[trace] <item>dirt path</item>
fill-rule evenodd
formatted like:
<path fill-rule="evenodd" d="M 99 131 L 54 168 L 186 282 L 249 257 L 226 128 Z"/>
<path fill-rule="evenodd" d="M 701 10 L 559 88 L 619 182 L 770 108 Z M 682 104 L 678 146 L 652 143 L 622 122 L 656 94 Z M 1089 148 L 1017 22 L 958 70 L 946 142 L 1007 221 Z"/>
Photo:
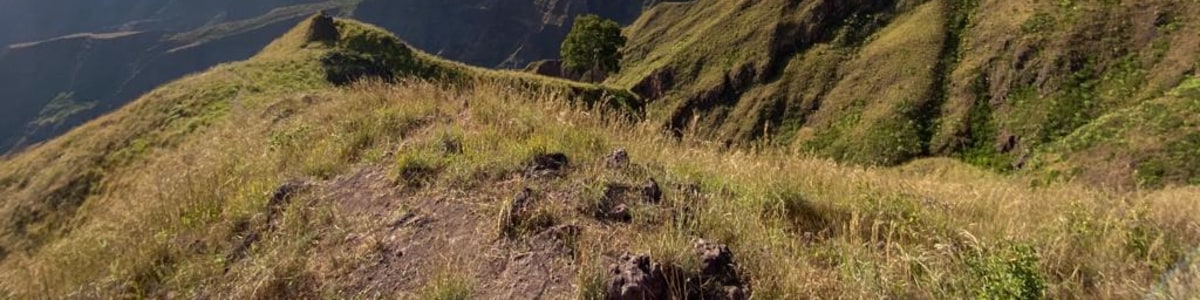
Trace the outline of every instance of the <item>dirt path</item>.
<path fill-rule="evenodd" d="M 325 183 L 319 193 L 320 201 L 333 201 L 339 224 L 345 224 L 347 232 L 345 240 L 322 246 L 318 251 L 353 263 L 340 266 L 339 278 L 328 278 L 325 282 L 339 285 L 343 291 L 361 291 L 360 295 L 370 297 L 413 297 L 438 276 L 466 279 L 472 288 L 474 297 L 478 299 L 569 299 L 574 292 L 572 281 L 575 268 L 562 243 L 547 233 L 520 240 L 497 239 L 496 208 L 507 195 L 470 194 L 463 191 L 442 191 L 411 194 L 393 185 L 386 171 L 379 168 L 365 168 Z M 502 191 L 510 190 L 502 186 L 491 190 Z"/>

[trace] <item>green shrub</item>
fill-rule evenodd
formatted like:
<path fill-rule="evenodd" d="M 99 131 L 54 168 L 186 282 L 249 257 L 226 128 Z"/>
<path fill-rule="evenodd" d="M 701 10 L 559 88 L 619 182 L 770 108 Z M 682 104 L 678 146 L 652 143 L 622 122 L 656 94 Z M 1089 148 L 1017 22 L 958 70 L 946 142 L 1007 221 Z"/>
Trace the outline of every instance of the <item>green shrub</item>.
<path fill-rule="evenodd" d="M 976 299 L 1044 299 L 1046 285 L 1044 279 L 1039 272 L 1039 259 L 1035 250 L 1031 246 L 1019 244 L 1011 244 L 996 250 L 991 250 L 967 261 L 973 275 L 976 276 L 982 286 L 977 289 Z"/>

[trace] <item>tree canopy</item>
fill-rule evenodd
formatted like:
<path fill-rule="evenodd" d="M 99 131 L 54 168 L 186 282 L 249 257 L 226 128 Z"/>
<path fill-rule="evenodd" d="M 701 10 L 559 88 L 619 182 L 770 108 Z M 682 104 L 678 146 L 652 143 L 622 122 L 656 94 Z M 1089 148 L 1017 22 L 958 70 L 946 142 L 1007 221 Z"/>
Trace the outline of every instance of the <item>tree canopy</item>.
<path fill-rule="evenodd" d="M 626 38 L 621 35 L 621 28 L 617 22 L 589 14 L 577 17 L 571 30 L 562 45 L 561 51 L 564 67 L 576 71 L 590 71 L 599 69 L 605 72 L 615 72 L 619 70 L 622 57 L 621 50 L 626 44 Z"/>

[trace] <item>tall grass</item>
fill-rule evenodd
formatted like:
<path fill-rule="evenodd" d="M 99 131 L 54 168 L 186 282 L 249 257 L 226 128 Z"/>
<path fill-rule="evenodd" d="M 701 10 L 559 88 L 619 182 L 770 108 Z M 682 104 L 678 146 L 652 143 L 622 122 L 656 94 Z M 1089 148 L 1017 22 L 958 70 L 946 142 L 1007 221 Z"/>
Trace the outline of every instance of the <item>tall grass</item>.
<path fill-rule="evenodd" d="M 1148 293 L 1200 244 L 1200 190 L 1187 188 L 1121 193 L 1101 191 L 1074 184 L 1033 186 L 1028 178 L 997 175 L 944 159 L 922 160 L 895 169 L 849 166 L 780 149 L 727 150 L 689 134 L 680 139 L 664 135 L 656 124 L 633 122 L 601 108 L 584 108 L 559 91 L 518 89 L 505 82 L 483 80 L 449 87 L 427 82 L 372 83 L 300 93 L 274 93 L 232 106 L 224 116 L 185 137 L 176 147 L 148 151 L 146 159 L 112 171 L 99 193 L 81 209 L 70 230 L 35 252 L 9 254 L 0 265 L 1 289 L 15 296 L 152 297 L 215 295 L 226 297 L 307 297 L 349 295 L 334 277 L 348 266 L 365 263 L 357 253 L 322 253 L 354 223 L 333 213 L 332 203 L 317 193 L 304 195 L 277 208 L 269 207 L 271 190 L 288 180 L 299 177 L 320 182 L 363 167 L 384 166 L 401 180 L 416 165 L 424 172 L 419 183 L 396 188 L 435 191 L 448 188 L 497 194 L 495 183 L 523 170 L 525 161 L 534 153 L 565 152 L 576 166 L 565 177 L 548 182 L 551 189 L 571 189 L 605 180 L 634 182 L 652 176 L 668 187 L 695 185 L 699 194 L 669 187 L 663 205 L 640 207 L 632 225 L 590 227 L 580 238 L 576 260 L 581 297 L 594 296 L 607 253 L 646 252 L 661 262 L 686 267 L 696 264 L 690 242 L 699 237 L 729 244 L 756 298 L 1030 298 L 1134 298 Z M 617 172 L 599 166 L 602 156 L 619 147 L 627 150 L 641 171 Z M 472 274 L 430 285 L 430 295 L 462 298 Z M 557 220 L 587 220 L 572 209 L 549 210 Z M 459 140 L 462 154 L 447 155 L 444 146 L 447 139 Z M 292 111 L 286 118 L 269 117 L 282 110 Z M 686 211 L 690 218 L 665 217 Z"/>

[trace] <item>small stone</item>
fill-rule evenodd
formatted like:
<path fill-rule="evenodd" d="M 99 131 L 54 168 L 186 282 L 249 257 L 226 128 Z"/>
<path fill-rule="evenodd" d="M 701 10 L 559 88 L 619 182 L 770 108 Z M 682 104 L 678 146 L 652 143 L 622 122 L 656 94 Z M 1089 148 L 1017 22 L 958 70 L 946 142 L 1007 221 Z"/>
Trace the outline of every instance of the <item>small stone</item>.
<path fill-rule="evenodd" d="M 564 153 L 551 153 L 536 155 L 526 164 L 526 177 L 537 177 L 547 175 L 552 175 L 567 168 L 569 166 L 570 162 L 569 158 Z"/>
<path fill-rule="evenodd" d="M 645 201 L 649 203 L 658 203 L 662 201 L 663 195 L 662 191 L 659 185 L 655 179 L 651 178 L 647 183 L 643 185 L 641 189 L 642 195 Z"/>
<path fill-rule="evenodd" d="M 617 149 L 612 153 L 606 156 L 606 166 L 611 169 L 617 169 L 622 168 L 628 165 L 630 160 L 628 153 L 625 149 Z"/>
<path fill-rule="evenodd" d="M 627 223 L 632 221 L 632 216 L 627 206 L 623 204 L 619 204 L 613 208 L 609 215 L 610 218 L 617 221 Z"/>
<path fill-rule="evenodd" d="M 739 286 L 725 286 L 725 299 L 734 300 L 742 300 L 747 299 L 745 289 Z"/>

